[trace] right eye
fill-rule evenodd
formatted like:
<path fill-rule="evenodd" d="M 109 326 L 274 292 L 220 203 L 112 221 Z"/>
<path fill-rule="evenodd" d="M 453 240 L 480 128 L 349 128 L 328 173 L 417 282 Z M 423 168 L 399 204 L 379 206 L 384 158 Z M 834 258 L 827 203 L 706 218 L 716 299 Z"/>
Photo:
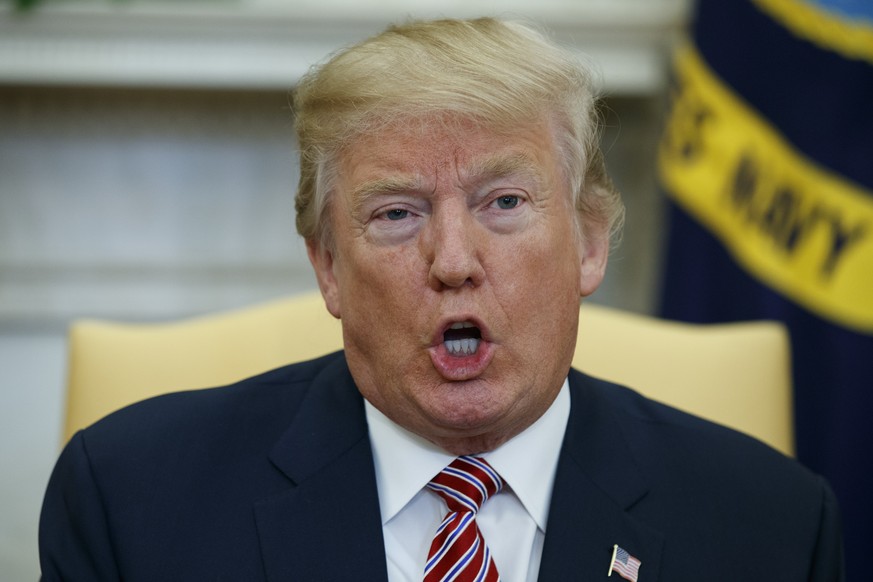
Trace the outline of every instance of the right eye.
<path fill-rule="evenodd" d="M 396 221 L 401 220 L 408 217 L 409 213 L 407 210 L 398 208 L 389 210 L 384 213 L 384 217 L 392 221 Z"/>

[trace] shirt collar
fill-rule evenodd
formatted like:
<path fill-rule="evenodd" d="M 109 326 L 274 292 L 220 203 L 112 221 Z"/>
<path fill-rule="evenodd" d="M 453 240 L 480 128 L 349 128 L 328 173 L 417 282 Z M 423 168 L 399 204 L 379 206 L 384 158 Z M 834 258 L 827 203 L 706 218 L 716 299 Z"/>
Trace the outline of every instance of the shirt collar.
<path fill-rule="evenodd" d="M 482 455 L 502 476 L 541 530 L 545 531 L 553 483 L 570 409 L 569 387 L 566 378 L 557 397 L 550 407 L 535 423 L 496 449 Z M 419 491 L 455 457 L 419 436 L 399 426 L 365 400 L 365 408 L 373 453 L 383 526 L 406 506 Z"/>

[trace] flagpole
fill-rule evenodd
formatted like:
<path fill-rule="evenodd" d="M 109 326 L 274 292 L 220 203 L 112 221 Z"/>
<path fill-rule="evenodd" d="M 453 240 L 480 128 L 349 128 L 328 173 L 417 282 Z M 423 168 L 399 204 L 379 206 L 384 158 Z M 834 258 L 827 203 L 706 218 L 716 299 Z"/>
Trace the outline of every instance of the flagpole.
<path fill-rule="evenodd" d="M 611 576 L 617 553 L 618 545 L 614 543 L 614 547 L 611 561 L 610 562 L 610 566 L 608 574 L 608 577 L 612 577 Z"/>

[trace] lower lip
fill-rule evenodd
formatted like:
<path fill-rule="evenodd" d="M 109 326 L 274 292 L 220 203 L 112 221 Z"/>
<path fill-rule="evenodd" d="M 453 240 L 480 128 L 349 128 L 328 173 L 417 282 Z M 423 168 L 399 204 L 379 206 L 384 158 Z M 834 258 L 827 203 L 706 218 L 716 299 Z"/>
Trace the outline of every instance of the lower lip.
<path fill-rule="evenodd" d="M 477 351 L 473 354 L 460 356 L 450 354 L 443 343 L 429 349 L 430 354 L 434 367 L 441 376 L 450 381 L 461 381 L 473 379 L 481 375 L 489 365 L 494 353 L 494 345 L 484 340 L 480 340 Z"/>

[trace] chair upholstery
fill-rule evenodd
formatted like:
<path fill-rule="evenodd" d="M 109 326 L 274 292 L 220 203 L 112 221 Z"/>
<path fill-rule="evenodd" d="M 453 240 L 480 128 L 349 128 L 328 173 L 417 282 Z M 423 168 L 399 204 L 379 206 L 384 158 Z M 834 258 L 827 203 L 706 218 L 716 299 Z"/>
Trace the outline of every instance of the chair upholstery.
<path fill-rule="evenodd" d="M 127 324 L 86 320 L 73 323 L 69 336 L 69 374 L 64 439 L 108 413 L 127 404 L 164 392 L 226 384 L 285 364 L 315 357 L 343 347 L 341 325 L 328 314 L 317 291 L 237 310 L 170 323 Z M 753 435 L 787 454 L 793 454 L 790 371 L 787 333 L 781 323 L 763 322 L 701 326 L 669 322 L 586 303 L 581 307 L 580 328 L 573 365 L 591 374 L 630 386 L 655 399 Z"/>

